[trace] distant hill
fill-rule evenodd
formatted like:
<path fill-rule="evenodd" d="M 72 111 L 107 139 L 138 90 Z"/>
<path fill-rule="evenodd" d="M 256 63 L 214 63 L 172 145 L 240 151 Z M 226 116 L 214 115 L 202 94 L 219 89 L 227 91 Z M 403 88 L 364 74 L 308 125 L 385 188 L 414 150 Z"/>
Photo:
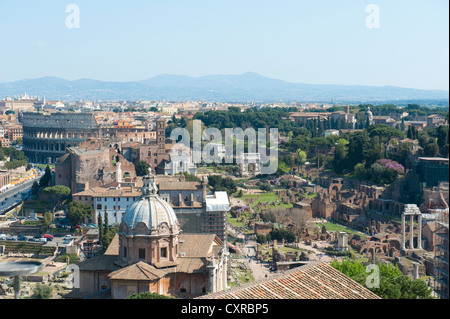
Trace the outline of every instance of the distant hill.
<path fill-rule="evenodd" d="M 298 83 L 291 83 L 262 76 L 251 72 L 239 75 L 213 75 L 197 77 L 164 74 L 140 81 L 130 82 L 114 82 L 83 79 L 72 81 L 54 77 L 43 77 L 36 79 L 27 79 L 14 82 L 0 83 L 0 97 L 20 95 L 25 92 L 34 96 L 44 96 L 49 100 L 57 99 L 70 101 L 83 99 L 98 100 L 198 100 L 225 102 L 253 101 L 258 102 L 284 102 L 295 101 L 304 102 L 311 101 L 331 103 L 332 99 L 341 103 L 347 102 L 360 103 L 379 101 L 419 100 L 449 100 L 449 92 L 441 90 L 422 90 L 389 86 L 378 87 L 372 86 L 344 85 L 318 85 Z"/>

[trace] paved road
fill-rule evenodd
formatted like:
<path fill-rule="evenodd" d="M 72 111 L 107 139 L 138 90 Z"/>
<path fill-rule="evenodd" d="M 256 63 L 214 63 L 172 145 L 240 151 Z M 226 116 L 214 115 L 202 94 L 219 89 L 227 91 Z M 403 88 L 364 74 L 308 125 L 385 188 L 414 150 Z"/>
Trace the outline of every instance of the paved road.
<path fill-rule="evenodd" d="M 246 242 L 243 251 L 247 257 L 245 260 L 247 264 L 247 266 L 251 269 L 254 279 L 257 280 L 263 279 L 273 274 L 269 270 L 269 264 L 265 263 L 261 263 L 256 260 L 256 251 L 257 243 L 254 241 L 250 240 Z"/>
<path fill-rule="evenodd" d="M 27 192 L 31 187 L 34 181 L 35 180 L 39 180 L 41 176 L 40 174 L 36 179 L 32 179 L 21 184 L 13 187 L 11 187 L 2 193 L 0 195 L 0 215 L 4 213 L 7 208 L 12 206 L 13 205 L 17 202 L 22 200 L 22 198 L 20 194 L 22 192 Z"/>
<path fill-rule="evenodd" d="M 273 274 L 269 270 L 270 265 L 266 263 L 261 263 L 256 260 L 256 250 L 257 244 L 255 240 L 249 240 L 245 242 L 242 252 L 247 258 L 236 260 L 244 263 L 251 269 L 254 279 L 257 280 L 263 279 L 269 277 Z M 232 227 L 228 225 L 228 229 L 233 233 L 235 237 L 245 240 L 245 236 L 242 232 L 237 231 Z"/>

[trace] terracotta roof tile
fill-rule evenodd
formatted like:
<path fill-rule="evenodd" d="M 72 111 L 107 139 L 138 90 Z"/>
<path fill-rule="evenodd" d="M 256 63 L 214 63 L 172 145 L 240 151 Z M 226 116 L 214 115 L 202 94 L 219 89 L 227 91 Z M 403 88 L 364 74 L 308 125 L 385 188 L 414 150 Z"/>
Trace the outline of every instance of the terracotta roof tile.
<path fill-rule="evenodd" d="M 236 287 L 220 292 L 199 297 L 199 299 L 304 299 L 381 299 L 379 297 L 366 288 L 326 263 L 313 263 L 308 265 L 303 266 L 282 272 L 270 278 Z"/>

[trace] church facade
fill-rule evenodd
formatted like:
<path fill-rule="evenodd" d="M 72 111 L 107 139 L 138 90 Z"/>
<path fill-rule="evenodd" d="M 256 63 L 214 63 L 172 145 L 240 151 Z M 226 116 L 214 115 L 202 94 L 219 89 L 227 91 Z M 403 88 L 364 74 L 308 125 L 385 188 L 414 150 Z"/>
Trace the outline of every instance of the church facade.
<path fill-rule="evenodd" d="M 92 258 L 78 264 L 80 271 L 80 288 L 66 297 L 79 298 L 89 298 L 95 296 L 103 295 L 107 298 L 123 299 L 135 293 L 150 292 L 181 298 L 194 298 L 210 292 L 217 292 L 227 288 L 227 264 L 228 254 L 226 246 L 222 240 L 215 234 L 183 234 L 174 211 L 170 204 L 161 198 L 158 194 L 154 176 L 148 175 L 144 177 L 141 198 L 137 201 L 126 211 L 117 233 L 104 255 Z"/>

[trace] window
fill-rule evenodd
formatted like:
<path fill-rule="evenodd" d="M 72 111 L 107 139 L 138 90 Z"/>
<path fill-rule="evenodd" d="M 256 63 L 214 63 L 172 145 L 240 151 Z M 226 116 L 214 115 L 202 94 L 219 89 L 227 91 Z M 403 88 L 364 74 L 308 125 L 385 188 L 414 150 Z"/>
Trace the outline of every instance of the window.
<path fill-rule="evenodd" d="M 126 257 L 127 257 L 127 247 L 123 247 L 123 256 Z"/>
<path fill-rule="evenodd" d="M 138 258 L 141 259 L 145 259 L 145 249 L 141 248 L 138 250 Z"/>
<path fill-rule="evenodd" d="M 186 288 L 180 288 L 180 292 L 185 293 L 186 292 Z"/>
<path fill-rule="evenodd" d="M 102 205 L 100 204 L 97 205 L 97 210 L 101 210 L 102 209 Z"/>
<path fill-rule="evenodd" d="M 167 248 L 165 247 L 163 248 L 161 248 L 161 252 L 160 257 L 163 258 L 167 258 Z"/>

